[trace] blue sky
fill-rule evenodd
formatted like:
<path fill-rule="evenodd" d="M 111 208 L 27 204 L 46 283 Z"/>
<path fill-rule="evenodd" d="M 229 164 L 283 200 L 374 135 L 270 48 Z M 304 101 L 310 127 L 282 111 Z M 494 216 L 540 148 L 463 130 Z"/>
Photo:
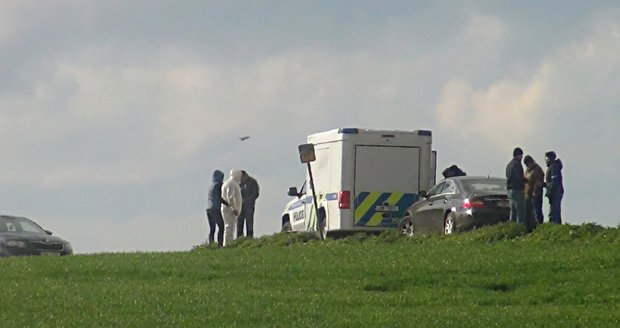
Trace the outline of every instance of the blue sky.
<path fill-rule="evenodd" d="M 544 151 L 554 149 L 563 161 L 567 192 L 563 207 L 567 223 L 595 222 L 616 227 L 620 222 L 615 214 L 618 153 L 620 88 L 620 6 L 614 1 L 447 1 L 434 3 L 405 1 L 103 1 L 8 1 L 0 2 L 0 135 L 2 142 L 0 203 L 1 213 L 28 216 L 73 242 L 76 252 L 184 250 L 203 241 L 207 230 L 204 214 L 205 194 L 213 169 L 244 168 L 261 183 L 261 196 L 256 207 L 256 233 L 269 235 L 279 229 L 279 215 L 287 200 L 286 189 L 303 181 L 304 167 L 298 162 L 297 147 L 311 133 L 344 126 L 403 130 L 428 129 L 434 132 L 434 147 L 439 153 L 439 170 L 455 163 L 470 174 L 501 175 L 516 145 L 542 163 Z M 240 143 L 240 135 L 251 135 L 251 139 Z"/>

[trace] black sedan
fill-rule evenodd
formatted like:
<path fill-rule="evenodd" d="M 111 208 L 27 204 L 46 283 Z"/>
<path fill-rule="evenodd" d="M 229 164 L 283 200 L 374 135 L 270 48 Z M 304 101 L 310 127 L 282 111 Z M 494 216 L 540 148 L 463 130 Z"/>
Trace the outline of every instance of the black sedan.
<path fill-rule="evenodd" d="M 506 187 L 506 180 L 502 178 L 486 177 L 461 176 L 448 178 L 438 183 L 427 192 L 422 191 L 418 194 L 422 197 L 408 209 L 406 215 L 401 221 L 399 227 L 404 234 L 411 235 L 419 233 L 438 232 L 445 234 L 451 234 L 457 231 L 463 231 L 482 226 L 495 224 L 509 219 L 510 210 Z"/>
<path fill-rule="evenodd" d="M 70 243 L 56 236 L 52 236 L 52 232 L 45 230 L 39 225 L 27 218 L 12 216 L 0 215 L 0 257 L 19 255 L 69 255 L 73 253 L 72 247 Z"/>

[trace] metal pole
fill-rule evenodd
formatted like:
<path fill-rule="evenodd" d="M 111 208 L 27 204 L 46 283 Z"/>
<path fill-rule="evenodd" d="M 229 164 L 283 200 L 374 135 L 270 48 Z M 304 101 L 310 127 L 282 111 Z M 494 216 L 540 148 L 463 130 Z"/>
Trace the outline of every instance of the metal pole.
<path fill-rule="evenodd" d="M 317 214 L 317 222 L 318 220 L 318 207 L 316 195 L 315 191 L 313 177 L 310 162 L 307 162 L 307 164 L 310 180 L 310 186 L 312 190 L 313 200 L 315 211 L 316 216 Z"/>

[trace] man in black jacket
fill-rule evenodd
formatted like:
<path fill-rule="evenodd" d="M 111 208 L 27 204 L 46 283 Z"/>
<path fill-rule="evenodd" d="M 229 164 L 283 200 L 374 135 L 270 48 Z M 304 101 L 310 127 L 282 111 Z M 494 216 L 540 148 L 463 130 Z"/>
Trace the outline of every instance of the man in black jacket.
<path fill-rule="evenodd" d="M 525 181 L 523 168 L 521 163 L 523 156 L 523 152 L 521 148 L 518 147 L 513 150 L 513 159 L 508 164 L 506 168 L 507 187 L 509 202 L 510 200 L 510 220 L 514 222 L 525 224 L 525 206 L 524 193 Z"/>
<path fill-rule="evenodd" d="M 252 177 L 247 174 L 247 172 L 242 170 L 241 181 L 242 207 L 237 223 L 237 236 L 238 238 L 243 236 L 244 224 L 245 222 L 246 232 L 246 236 L 252 238 L 253 236 L 253 228 L 255 204 L 256 200 L 259 196 L 259 187 L 257 181 Z"/>
<path fill-rule="evenodd" d="M 564 193 L 562 171 L 563 165 L 560 159 L 557 159 L 555 152 L 551 151 L 545 153 L 545 159 L 548 167 L 546 175 L 546 197 L 548 197 L 550 206 L 549 218 L 549 222 L 560 224 L 562 223 L 561 216 L 561 203 Z"/>

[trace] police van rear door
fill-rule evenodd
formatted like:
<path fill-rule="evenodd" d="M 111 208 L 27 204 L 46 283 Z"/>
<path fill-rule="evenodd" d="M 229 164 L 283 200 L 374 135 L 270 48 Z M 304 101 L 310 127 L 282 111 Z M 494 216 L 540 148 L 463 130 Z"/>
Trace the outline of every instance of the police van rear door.
<path fill-rule="evenodd" d="M 419 189 L 420 147 L 398 146 L 388 146 L 356 145 L 355 151 L 354 188 L 354 227 L 396 227 L 399 219 L 403 216 L 407 208 L 417 200 L 417 193 Z"/>

